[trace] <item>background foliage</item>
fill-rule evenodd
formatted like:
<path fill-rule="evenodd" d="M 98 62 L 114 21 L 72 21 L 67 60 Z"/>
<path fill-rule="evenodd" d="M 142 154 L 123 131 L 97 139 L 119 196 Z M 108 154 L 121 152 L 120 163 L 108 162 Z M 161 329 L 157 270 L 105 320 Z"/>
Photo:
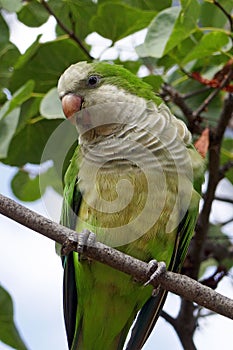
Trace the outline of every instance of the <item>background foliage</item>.
<path fill-rule="evenodd" d="M 232 0 L 206 1 L 196 0 L 164 1 L 144 0 L 101 0 L 97 1 L 87 0 L 54 0 L 42 1 L 0 0 L 1 13 L 0 20 L 0 161 L 5 164 L 17 167 L 18 171 L 11 181 L 12 191 L 20 200 L 31 201 L 39 199 L 48 185 L 61 193 L 60 178 L 56 165 L 63 149 L 57 149 L 55 154 L 47 158 L 42 155 L 48 139 L 64 119 L 56 92 L 57 81 L 62 72 L 71 64 L 83 60 L 90 61 L 110 56 L 113 48 L 115 53 L 111 60 L 115 63 L 121 64 L 136 74 L 143 72 L 143 79 L 152 85 L 156 93 L 160 93 L 175 115 L 186 122 L 196 140 L 206 127 L 210 128 L 210 142 L 208 168 L 210 179 L 207 185 L 207 190 L 203 195 L 204 202 L 197 229 L 199 251 L 198 255 L 195 239 L 183 271 L 195 279 L 202 276 L 208 265 L 216 265 L 216 272 L 203 282 L 215 288 L 223 276 L 227 275 L 232 265 L 232 244 L 229 238 L 222 230 L 227 223 L 209 224 L 210 209 L 214 198 L 233 204 L 232 198 L 216 198 L 215 192 L 218 184 L 224 177 L 233 183 L 233 152 L 231 115 L 233 110 L 231 81 L 233 77 L 233 20 L 232 16 L 233 6 Z M 10 41 L 9 25 L 6 20 L 7 12 L 16 13 L 18 20 L 30 27 L 38 27 L 43 24 L 52 16 L 56 19 L 56 37 L 51 42 L 41 43 L 40 35 L 24 54 Z M 26 349 L 13 323 L 11 301 L 7 292 L 0 288 L 0 300 L 6 307 L 0 307 L 0 340 L 17 349 Z M 183 321 L 184 309 L 189 317 L 187 324 L 192 339 L 197 326 L 197 318 L 193 311 L 198 307 L 183 302 L 177 319 L 170 319 L 164 312 L 163 317 L 173 325 L 185 349 L 184 332 L 178 327 Z M 120 40 L 141 30 L 142 43 L 134 48 L 134 59 L 124 60 L 122 54 L 117 48 Z M 108 40 L 108 44 L 102 52 L 96 55 L 86 40 L 93 32 Z M 40 163 L 53 160 L 53 167 L 46 166 L 42 170 Z"/>

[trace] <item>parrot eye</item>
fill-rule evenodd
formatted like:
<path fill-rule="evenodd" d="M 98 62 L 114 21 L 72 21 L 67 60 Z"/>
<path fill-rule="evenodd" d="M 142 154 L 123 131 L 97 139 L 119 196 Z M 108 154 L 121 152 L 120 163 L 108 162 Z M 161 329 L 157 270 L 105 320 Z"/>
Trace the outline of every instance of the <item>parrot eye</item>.
<path fill-rule="evenodd" d="M 93 75 L 89 77 L 87 82 L 90 87 L 95 87 L 98 83 L 100 79 L 100 77 L 98 76 Z"/>

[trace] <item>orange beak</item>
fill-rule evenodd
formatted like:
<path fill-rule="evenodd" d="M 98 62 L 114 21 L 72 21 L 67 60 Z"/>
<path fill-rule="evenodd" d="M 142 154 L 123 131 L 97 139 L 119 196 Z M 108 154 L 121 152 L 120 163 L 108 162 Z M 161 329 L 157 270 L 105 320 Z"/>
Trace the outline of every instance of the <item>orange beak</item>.
<path fill-rule="evenodd" d="M 72 93 L 70 93 L 65 95 L 64 95 L 62 99 L 62 105 L 63 111 L 66 117 L 67 118 L 69 119 L 73 117 L 75 113 L 76 113 L 81 110 L 83 100 L 82 97 Z"/>

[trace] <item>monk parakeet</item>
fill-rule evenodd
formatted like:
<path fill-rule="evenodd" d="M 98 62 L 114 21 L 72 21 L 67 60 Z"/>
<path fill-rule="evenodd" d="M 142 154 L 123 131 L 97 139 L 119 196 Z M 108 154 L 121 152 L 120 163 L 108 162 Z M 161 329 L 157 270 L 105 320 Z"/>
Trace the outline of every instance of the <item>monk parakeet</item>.
<path fill-rule="evenodd" d="M 169 109 L 153 91 L 152 87 L 121 66 L 100 62 L 92 63 L 80 62 L 69 67 L 61 77 L 58 83 L 58 91 L 65 116 L 77 126 L 79 141 L 65 176 L 64 199 L 61 223 L 79 232 L 89 230 L 95 233 L 97 240 L 111 246 L 146 262 L 155 259 L 165 262 L 169 270 L 179 271 L 184 260 L 197 218 L 201 184 L 203 179 L 203 159 L 192 145 L 190 133 L 183 122 L 172 115 Z M 125 345 L 127 350 L 138 350 L 142 348 L 153 328 L 166 298 L 166 292 L 162 289 L 156 296 L 152 295 L 152 285 L 143 286 L 132 277 L 98 262 L 85 258 L 80 254 L 73 252 L 64 257 L 64 313 L 69 349 L 76 350 L 121 350 Z M 128 341 L 126 337 L 134 321 L 134 326 Z"/>

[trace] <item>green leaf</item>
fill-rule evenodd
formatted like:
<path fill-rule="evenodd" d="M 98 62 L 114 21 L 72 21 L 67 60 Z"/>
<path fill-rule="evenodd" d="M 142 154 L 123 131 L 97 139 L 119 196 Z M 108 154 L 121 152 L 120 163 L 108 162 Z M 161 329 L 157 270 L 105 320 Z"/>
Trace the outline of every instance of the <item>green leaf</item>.
<path fill-rule="evenodd" d="M 12 300 L 10 295 L 4 288 L 0 286 L 0 341 L 10 346 L 15 349 L 20 350 L 27 350 L 27 349 L 14 323 L 13 314 L 13 305 Z"/>
<path fill-rule="evenodd" d="M 143 10 L 148 10 L 161 11 L 166 8 L 171 7 L 172 3 L 172 0 L 154 1 L 156 0 L 126 0 L 123 2 L 133 7 L 137 7 Z"/>
<path fill-rule="evenodd" d="M 37 97 L 39 96 L 34 97 L 34 96 L 30 98 L 21 105 L 21 109 L 19 119 L 17 128 L 17 132 L 21 131 L 26 125 L 28 123 L 30 123 L 30 119 L 37 118 L 38 118 L 39 112 L 39 108 L 42 97 Z"/>
<path fill-rule="evenodd" d="M 185 58 L 182 63 L 184 64 L 190 61 L 197 59 L 214 54 L 215 53 L 220 53 L 229 42 L 229 37 L 226 33 L 217 31 L 213 31 L 204 35 L 194 48 Z"/>
<path fill-rule="evenodd" d="M 78 135 L 76 127 L 67 119 L 63 119 L 59 125 L 53 132 L 48 139 L 46 144 L 43 150 L 43 153 L 41 157 L 41 163 L 45 163 L 48 160 L 52 160 L 57 173 L 60 180 L 63 179 L 64 174 L 69 164 L 75 149 L 78 143 Z M 68 135 L 68 137 L 64 137 L 64 135 Z M 43 181 L 43 178 L 40 179 Z"/>
<path fill-rule="evenodd" d="M 1 14 L 0 15 L 0 34 L 1 32 L 0 39 L 0 44 L 5 44 L 9 42 L 9 29 L 6 23 Z M 1 8 L 1 4 L 0 2 L 0 6 Z"/>
<path fill-rule="evenodd" d="M 13 166 L 23 166 L 27 163 L 38 164 L 41 162 L 41 158 L 46 144 L 50 136 L 63 120 L 55 119 L 57 120 L 47 120 L 45 119 L 37 120 L 33 120 L 29 123 L 27 123 L 25 127 L 13 137 L 8 150 L 7 158 L 3 159 L 2 158 L 2 162 Z M 48 160 L 47 158 L 43 161 Z"/>
<path fill-rule="evenodd" d="M 53 188 L 55 191 L 61 195 L 63 195 L 63 185 L 62 178 L 55 168 L 55 166 L 52 166 L 45 172 L 40 175 L 40 179 L 39 180 L 41 189 L 45 189 L 49 186 Z M 69 158 L 69 162 L 70 164 L 70 160 Z"/>
<path fill-rule="evenodd" d="M 9 86 L 9 81 L 13 71 L 13 68 L 14 64 L 17 60 L 20 55 L 19 51 L 15 45 L 11 43 L 1 44 L 0 42 L 0 58 L 1 62 L 0 67 L 0 90 Z"/>
<path fill-rule="evenodd" d="M 92 17 L 96 14 L 97 10 L 97 5 L 91 0 L 64 1 L 50 0 L 49 5 L 58 18 L 62 18 L 62 22 L 69 30 L 73 32 L 77 35 L 79 39 L 84 40 L 88 34 L 92 33 L 92 29 L 90 24 Z M 57 35 L 62 35 L 65 33 L 63 29 L 62 30 L 58 24 L 56 29 Z"/>
<path fill-rule="evenodd" d="M 35 164 L 33 167 L 29 164 L 27 164 L 27 170 L 19 170 L 14 176 L 11 181 L 11 187 L 14 194 L 19 200 L 27 202 L 31 202 L 37 200 L 42 197 L 45 192 L 46 188 L 50 186 L 58 193 L 62 195 L 63 194 L 63 190 L 62 177 L 58 175 L 55 167 L 53 166 L 48 168 L 47 170 L 40 173 L 40 165 L 37 170 L 38 172 L 37 176 L 32 174 L 35 172 Z M 31 166 L 32 170 L 29 170 Z"/>
<path fill-rule="evenodd" d="M 147 56 L 158 58 L 163 57 L 165 49 L 175 25 L 175 23 L 179 15 L 180 11 L 180 7 L 173 7 L 164 10 L 157 15 L 151 23 L 148 28 L 148 32 L 146 36 L 144 44 L 140 45 L 136 47 L 136 51 L 140 57 L 149 57 Z"/>
<path fill-rule="evenodd" d="M 15 175 L 12 180 L 11 183 L 11 187 L 13 192 L 16 197 L 22 201 L 34 201 L 40 198 L 43 194 L 45 190 L 40 188 L 39 179 L 39 175 L 33 178 L 31 178 L 27 171 L 19 170 Z"/>
<path fill-rule="evenodd" d="M 59 99 L 58 95 L 57 88 L 53 88 L 48 92 L 42 100 L 41 104 L 40 105 L 40 112 L 45 118 L 50 119 L 64 118 L 63 110 L 62 109 L 61 102 Z"/>
<path fill-rule="evenodd" d="M 231 161 L 232 163 L 233 159 L 233 139 L 227 138 L 225 139 L 224 139 L 222 143 L 220 161 L 221 165 L 223 165 Z M 233 168 L 231 167 L 226 173 L 225 175 L 228 180 L 233 184 Z"/>
<path fill-rule="evenodd" d="M 199 277 L 201 277 L 205 272 L 208 267 L 212 266 L 216 266 L 220 265 L 225 267 L 229 270 L 233 265 L 233 260 L 230 256 L 226 257 L 226 252 L 225 250 L 230 248 L 231 247 L 231 243 L 230 239 L 227 235 L 222 232 L 222 228 L 221 225 L 217 225 L 211 224 L 209 226 L 207 239 L 211 244 L 217 248 L 218 253 L 216 257 L 212 252 L 212 257 L 203 262 L 202 261 L 201 267 L 199 273 Z"/>
<path fill-rule="evenodd" d="M 32 27 L 38 27 L 45 23 L 48 19 L 49 18 L 49 14 L 47 10 L 36 0 L 31 0 L 33 1 L 28 2 L 22 7 L 17 16 L 19 20 L 27 26 Z"/>
<path fill-rule="evenodd" d="M 6 102 L 0 111 L 0 120 L 1 120 L 6 117 L 9 113 L 19 106 L 25 101 L 30 98 L 34 87 L 34 82 L 31 80 L 25 84 L 18 90 L 13 94 L 12 99 Z"/>
<path fill-rule="evenodd" d="M 114 64 L 122 65 L 123 66 L 127 69 L 129 70 L 136 75 L 141 65 L 141 62 L 139 61 L 123 61 L 123 63 L 120 59 L 116 59 L 115 61 L 114 59 Z"/>
<path fill-rule="evenodd" d="M 144 77 L 143 80 L 144 81 L 152 86 L 154 91 L 157 92 L 160 90 L 162 84 L 164 83 L 163 79 L 161 75 L 151 75 Z"/>
<path fill-rule="evenodd" d="M 204 27 L 212 27 L 223 28 L 228 20 L 226 16 L 221 9 L 214 4 L 209 2 L 203 2 L 201 5 L 200 20 L 201 26 Z M 232 0 L 218 0 L 218 3 L 230 14 L 233 8 L 233 4 Z"/>
<path fill-rule="evenodd" d="M 202 277 L 205 273 L 207 269 L 208 268 L 214 266 L 218 266 L 218 262 L 214 258 L 210 258 L 206 260 L 201 263 L 198 275 L 198 279 L 201 279 Z"/>
<path fill-rule="evenodd" d="M 19 108 L 15 108 L 14 110 L 9 113 L 8 114 L 4 119 L 0 120 L 0 141 L 1 139 L 0 146 L 0 159 L 2 158 L 6 158 L 8 151 L 9 146 L 12 139 L 16 130 L 20 113 L 20 109 Z"/>
<path fill-rule="evenodd" d="M 15 12 L 19 11 L 22 6 L 22 1 L 20 0 L 0 0 L 0 8 L 2 8 L 9 12 Z"/>
<path fill-rule="evenodd" d="M 193 31 L 196 30 L 198 17 L 199 15 L 200 6 L 197 0 L 181 0 L 182 10 L 179 15 L 175 23 L 174 28 L 168 41 L 165 48 L 164 53 L 165 54 L 185 39 L 188 38 Z"/>
<path fill-rule="evenodd" d="M 98 7 L 97 14 L 92 19 L 91 23 L 93 31 L 95 31 L 104 37 L 110 39 L 114 42 L 126 36 L 146 27 L 150 22 L 157 12 L 150 11 L 143 11 L 136 8 L 112 1 L 101 4 Z"/>
<path fill-rule="evenodd" d="M 37 42 L 32 45 L 26 52 L 25 54 L 21 56 L 18 62 L 16 62 L 15 69 L 12 76 L 10 86 L 9 88 L 14 91 L 17 89 L 28 80 L 33 79 L 35 82 L 35 92 L 46 92 L 57 85 L 57 82 L 61 74 L 66 68 L 72 64 L 82 60 L 87 60 L 85 55 L 73 40 L 62 37 L 53 41 L 41 44 Z"/>

